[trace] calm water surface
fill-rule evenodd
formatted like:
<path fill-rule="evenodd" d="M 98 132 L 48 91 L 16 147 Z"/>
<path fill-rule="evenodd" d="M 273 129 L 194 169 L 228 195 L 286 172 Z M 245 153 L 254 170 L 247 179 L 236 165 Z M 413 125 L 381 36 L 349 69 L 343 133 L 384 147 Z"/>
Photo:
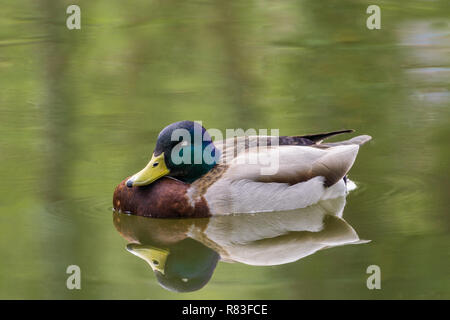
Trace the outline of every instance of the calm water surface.
<path fill-rule="evenodd" d="M 82 30 L 68 31 L 65 26 L 67 1 L 4 1 L 0 15 L 0 225 L 0 298 L 125 299 L 182 299 L 427 298 L 450 298 L 449 140 L 450 136 L 450 8 L 447 1 L 378 1 L 382 11 L 382 30 L 370 31 L 365 28 L 367 1 L 224 1 L 220 2 L 192 1 L 135 2 L 132 6 L 122 1 L 77 1 L 82 10 Z M 146 165 L 159 131 L 169 123 L 184 119 L 201 120 L 206 128 L 278 128 L 283 136 L 349 128 L 374 136 L 372 141 L 362 147 L 350 175 L 359 187 L 339 203 L 328 203 L 295 212 L 181 221 L 153 220 L 112 213 L 112 193 L 118 182 Z M 183 294 L 166 290 L 158 283 L 185 283 L 180 270 L 203 274 L 204 288 Z M 178 260 L 165 261 L 182 281 L 157 279 L 150 265 L 153 257 L 162 257 L 160 249 L 171 251 Z M 66 290 L 67 265 L 79 265 L 82 272 L 82 290 Z M 368 265 L 379 265 L 382 273 L 382 290 L 368 290 L 366 284 Z M 139 239 L 141 247 L 126 244 Z"/>

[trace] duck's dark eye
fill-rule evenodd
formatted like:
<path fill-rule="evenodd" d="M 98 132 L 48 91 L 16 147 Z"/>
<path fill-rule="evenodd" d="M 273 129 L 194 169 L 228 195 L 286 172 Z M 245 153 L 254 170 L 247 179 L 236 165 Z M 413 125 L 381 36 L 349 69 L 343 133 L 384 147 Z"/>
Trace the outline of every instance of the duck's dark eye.
<path fill-rule="evenodd" d="M 153 163 L 152 167 L 154 167 L 158 166 L 158 164 L 160 163 L 156 162 L 154 163 Z"/>
<path fill-rule="evenodd" d="M 156 260 L 152 260 L 152 263 L 156 266 L 160 265 L 158 264 L 160 263 Z"/>

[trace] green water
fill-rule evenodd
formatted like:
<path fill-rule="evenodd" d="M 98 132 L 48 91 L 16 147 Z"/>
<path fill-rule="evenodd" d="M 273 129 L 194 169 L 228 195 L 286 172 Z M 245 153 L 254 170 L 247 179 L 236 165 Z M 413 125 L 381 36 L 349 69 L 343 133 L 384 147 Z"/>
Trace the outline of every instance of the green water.
<path fill-rule="evenodd" d="M 87 299 L 182 299 L 431 298 L 450 298 L 449 140 L 450 136 L 450 7 L 448 1 L 375 1 L 381 8 L 381 30 L 366 29 L 366 8 L 372 1 L 135 1 L 131 3 L 116 0 L 76 1 L 81 8 L 82 30 L 67 30 L 65 9 L 72 1 L 1 1 L 0 27 L 0 298 Z M 201 120 L 206 128 L 277 128 L 282 136 L 351 128 L 374 139 L 362 148 L 350 175 L 359 188 L 348 195 L 342 219 L 331 214 L 323 221 L 355 231 L 361 239 L 372 241 L 356 245 L 332 246 L 291 263 L 263 266 L 219 261 L 209 282 L 200 290 L 183 294 L 162 289 L 148 264 L 125 249 L 128 242 L 116 230 L 111 209 L 113 188 L 125 177 L 140 170 L 149 160 L 158 132 L 169 123 L 184 119 Z M 298 216 L 272 215 L 226 220 L 227 232 L 258 234 L 254 227 L 266 221 L 302 218 L 302 211 Z M 133 217 L 123 217 L 133 225 L 149 226 L 146 234 L 178 235 L 179 228 L 157 221 L 133 223 Z M 66 289 L 66 267 L 75 264 L 81 267 L 81 290 Z M 370 264 L 381 267 L 381 290 L 368 290 L 366 269 Z M 305 240 L 318 238 L 318 232 L 307 235 L 297 230 L 278 242 L 280 253 L 289 239 L 303 245 Z M 191 257 L 211 249 L 196 241 L 185 254 Z M 280 260 L 275 250 L 266 259 Z M 261 246 L 273 244 L 273 240 L 258 242 Z"/>

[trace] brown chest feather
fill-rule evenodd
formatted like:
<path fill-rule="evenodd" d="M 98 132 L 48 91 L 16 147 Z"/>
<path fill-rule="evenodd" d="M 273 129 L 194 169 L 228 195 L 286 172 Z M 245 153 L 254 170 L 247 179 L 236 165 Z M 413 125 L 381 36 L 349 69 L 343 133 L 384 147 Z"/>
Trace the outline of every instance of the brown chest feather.
<path fill-rule="evenodd" d="M 126 184 L 127 178 L 116 187 L 113 198 L 113 206 L 116 211 L 142 216 L 158 218 L 197 218 L 210 216 L 208 205 L 203 197 L 196 199 L 195 203 L 190 203 L 186 195 L 189 185 L 180 181 L 168 178 L 162 178 L 147 186 L 127 188 Z"/>

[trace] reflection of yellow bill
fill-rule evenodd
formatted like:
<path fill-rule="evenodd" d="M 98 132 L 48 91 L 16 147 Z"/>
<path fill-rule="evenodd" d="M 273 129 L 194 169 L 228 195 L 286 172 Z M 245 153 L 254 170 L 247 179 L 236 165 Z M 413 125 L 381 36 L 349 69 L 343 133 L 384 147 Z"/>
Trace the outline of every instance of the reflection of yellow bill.
<path fill-rule="evenodd" d="M 167 167 L 164 158 L 164 153 L 157 156 L 153 155 L 152 158 L 145 168 L 131 177 L 127 182 L 127 187 L 138 186 L 143 186 L 147 185 L 168 174 L 170 171 Z"/>
<path fill-rule="evenodd" d="M 128 251 L 146 261 L 151 267 L 154 271 L 158 271 L 164 275 L 164 270 L 167 257 L 170 253 L 168 250 L 158 248 L 146 245 L 134 244 L 128 244 L 127 249 Z"/>

